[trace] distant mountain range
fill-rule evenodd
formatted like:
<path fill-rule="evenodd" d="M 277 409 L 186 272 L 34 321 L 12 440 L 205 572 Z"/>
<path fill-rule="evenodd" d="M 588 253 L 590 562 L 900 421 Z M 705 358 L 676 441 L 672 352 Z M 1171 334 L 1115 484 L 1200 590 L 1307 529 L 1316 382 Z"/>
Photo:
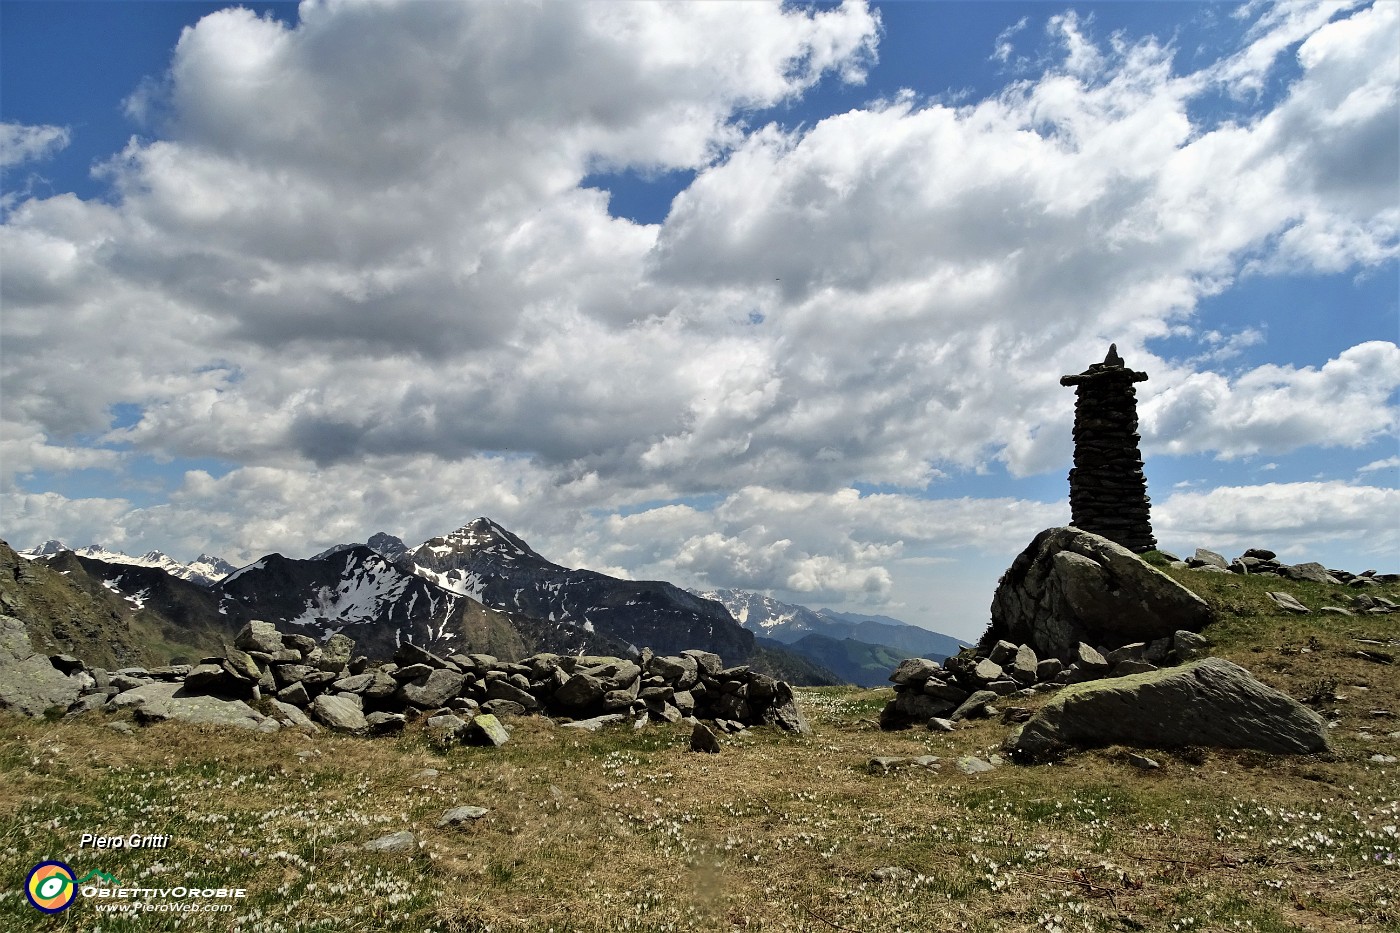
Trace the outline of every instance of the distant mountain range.
<path fill-rule="evenodd" d="M 941 661 L 968 646 L 966 642 L 889 617 L 852 614 L 785 603 L 762 594 L 744 590 L 720 589 L 696 593 L 699 597 L 720 602 L 745 629 L 798 653 L 838 674 L 845 681 L 866 687 L 887 684 L 890 671 L 903 659 L 915 656 Z"/>
<path fill-rule="evenodd" d="M 665 655 L 694 647 L 716 652 L 729 664 L 747 663 L 802 683 L 884 684 L 891 669 L 906 656 L 944 658 L 965 645 L 957 640 L 889 617 L 856 615 L 783 603 L 761 594 L 738 590 L 688 592 L 666 582 L 623 580 L 592 571 L 566 568 L 547 560 L 511 531 L 485 517 L 414 547 L 383 531 L 365 542 L 338 545 L 304 560 L 273 553 L 240 569 L 207 554 L 186 565 L 156 550 L 136 558 L 95 545 L 73 550 L 54 540 L 14 555 L 54 570 L 90 603 L 73 617 L 104 618 L 131 637 L 113 637 L 113 644 L 141 647 L 142 661 L 214 652 L 251 618 L 273 622 L 283 629 L 322 638 L 343 630 L 370 657 L 387 657 L 405 640 L 439 653 L 480 652 L 513 659 L 538 651 L 622 655 L 647 647 Z M 65 627 L 60 624 L 45 629 L 61 644 Z"/>
<path fill-rule="evenodd" d="M 202 554 L 189 564 L 179 562 L 158 550 L 153 550 L 140 557 L 134 557 L 94 544 L 81 548 L 74 549 L 56 540 L 50 540 L 39 546 L 19 551 L 20 556 L 29 558 L 50 557 L 68 550 L 79 556 L 114 564 L 121 564 L 157 568 L 177 578 L 204 585 L 211 585 L 234 571 L 235 567 L 223 559 Z"/>

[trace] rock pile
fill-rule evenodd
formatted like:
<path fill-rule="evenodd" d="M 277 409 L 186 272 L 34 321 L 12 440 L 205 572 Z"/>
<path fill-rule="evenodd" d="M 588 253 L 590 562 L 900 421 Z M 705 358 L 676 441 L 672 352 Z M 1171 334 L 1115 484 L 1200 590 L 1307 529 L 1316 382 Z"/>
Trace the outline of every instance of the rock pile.
<path fill-rule="evenodd" d="M 968 650 L 941 663 L 922 658 L 906 659 L 889 675 L 896 694 L 880 713 L 880 725 L 887 730 L 923 725 L 935 730 L 946 729 L 961 719 L 985 717 L 998 713 L 993 704 L 1004 697 L 1029 696 L 1088 681 L 1145 673 L 1197 657 L 1207 645 L 1204 637 L 1184 629 L 1169 637 L 1124 645 L 1110 651 L 1079 643 L 1069 664 L 1057 658 L 1040 658 L 1032 645 L 999 640 L 985 652 Z"/>
<path fill-rule="evenodd" d="M 1128 369 L 1112 344 L 1103 362 L 1094 364 L 1081 374 L 1062 376 L 1060 385 L 1076 387 L 1074 468 L 1069 473 L 1072 524 L 1140 553 L 1156 548 L 1150 521 L 1150 505 L 1138 442 L 1135 383 L 1147 380 L 1148 374 Z"/>
<path fill-rule="evenodd" d="M 1381 573 L 1371 570 L 1355 573 L 1337 569 L 1330 569 L 1317 562 L 1287 564 L 1280 561 L 1274 551 L 1261 548 L 1246 549 L 1240 556 L 1228 561 L 1222 554 L 1203 548 L 1197 548 L 1194 554 L 1183 561 L 1167 554 L 1173 567 L 1219 573 L 1229 572 L 1241 575 L 1271 575 L 1297 581 L 1306 581 L 1360 589 L 1388 583 L 1400 582 L 1400 574 Z"/>
<path fill-rule="evenodd" d="M 506 734 L 498 718 L 536 713 L 576 719 L 614 715 L 677 723 L 685 718 L 714 720 L 721 732 L 772 723 L 790 731 L 810 731 L 788 684 L 744 667 L 725 668 L 719 656 L 698 649 L 666 657 L 644 651 L 638 661 L 618 658 L 537 654 L 516 663 L 481 654 L 438 656 L 406 641 L 398 647 L 392 662 L 373 667 L 365 657 L 354 655 L 354 641 L 337 633 L 320 643 L 305 635 L 280 633 L 271 623 L 254 621 L 245 626 L 222 658 L 205 658 L 198 664 L 117 671 L 84 671 L 85 685 L 71 711 L 132 708 L 139 719 L 185 718 L 180 703 L 212 710 L 211 700 L 229 715 L 221 720 L 264 730 L 286 726 L 315 730 L 317 723 L 337 731 L 375 734 L 401 731 L 409 719 L 426 716 L 428 732 L 445 743 L 503 744 Z M 265 700 L 272 716 L 258 713 L 247 703 Z M 80 669 L 82 663 L 66 657 L 52 661 Z"/>

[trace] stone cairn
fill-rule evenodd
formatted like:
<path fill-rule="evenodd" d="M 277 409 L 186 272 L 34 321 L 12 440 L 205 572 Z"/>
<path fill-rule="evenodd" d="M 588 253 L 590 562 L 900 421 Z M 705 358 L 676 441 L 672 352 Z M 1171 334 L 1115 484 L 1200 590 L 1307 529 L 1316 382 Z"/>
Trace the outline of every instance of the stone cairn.
<path fill-rule="evenodd" d="M 1074 468 L 1068 473 L 1073 526 L 1109 539 L 1139 554 L 1156 548 L 1150 522 L 1150 505 L 1140 452 L 1134 383 L 1149 379 L 1146 373 L 1127 369 L 1114 344 L 1102 363 L 1093 364 L 1081 374 L 1061 376 L 1060 385 L 1076 387 Z"/>
<path fill-rule="evenodd" d="M 339 632 L 320 642 L 306 635 L 281 633 L 271 622 L 249 621 L 221 657 L 207 657 L 198 664 L 107 671 L 89 669 L 69 655 L 50 659 L 63 673 L 82 678 L 82 694 L 69 713 L 131 708 L 139 723 L 182 717 L 163 713 L 149 699 L 153 684 L 179 685 L 174 699 L 210 697 L 236 705 L 242 717 L 231 724 L 270 732 L 286 726 L 315 732 L 319 725 L 335 731 L 372 735 L 400 732 L 410 720 L 423 718 L 428 734 L 441 744 L 501 745 L 508 735 L 499 720 L 533 714 L 562 718 L 561 725 L 593 730 L 614 722 L 711 722 L 718 732 L 736 733 L 750 726 L 773 725 L 798 734 L 811 731 L 789 684 L 744 666 L 725 667 L 718 654 L 691 649 L 674 656 L 654 655 L 648 648 L 632 659 L 541 653 L 514 663 L 483 654 L 455 654 L 443 658 L 407 641 L 400 644 L 391 663 L 376 664 L 354 653 L 355 642 Z M 263 706 L 259 713 L 246 703 Z"/>

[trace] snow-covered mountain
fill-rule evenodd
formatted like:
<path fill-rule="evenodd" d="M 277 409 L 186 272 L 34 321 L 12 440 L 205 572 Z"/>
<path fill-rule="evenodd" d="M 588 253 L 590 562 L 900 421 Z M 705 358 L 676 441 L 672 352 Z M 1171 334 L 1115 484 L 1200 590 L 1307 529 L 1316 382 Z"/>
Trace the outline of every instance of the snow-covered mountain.
<path fill-rule="evenodd" d="M 19 551 L 20 556 L 30 559 L 54 556 L 64 551 L 71 551 L 79 556 L 112 564 L 121 564 L 157 568 L 176 578 L 207 586 L 219 581 L 236 569 L 233 565 L 220 558 L 202 554 L 189 564 L 182 563 L 158 550 L 153 550 L 139 557 L 134 557 L 118 551 L 112 551 L 98 544 L 93 544 L 80 548 L 70 548 L 59 541 L 52 539 L 37 547 Z"/>
<path fill-rule="evenodd" d="M 432 538 L 401 556 L 397 565 L 447 590 L 476 599 L 490 607 L 607 634 L 639 648 L 646 646 L 664 654 L 695 647 L 715 652 L 732 663 L 754 656 L 754 637 L 734 621 L 724 607 L 665 582 L 623 580 L 592 571 L 568 569 L 544 559 L 522 539 L 488 518 L 480 517 L 448 535 Z"/>
<path fill-rule="evenodd" d="M 871 645 L 890 647 L 911 656 L 941 659 L 957 653 L 966 643 L 952 637 L 886 616 L 863 616 L 838 612 L 828 609 L 814 610 L 804 606 L 785 603 L 763 594 L 744 590 L 719 589 L 696 594 L 723 604 L 740 624 L 752 632 L 794 646 L 809 634 L 840 640 L 851 639 Z"/>

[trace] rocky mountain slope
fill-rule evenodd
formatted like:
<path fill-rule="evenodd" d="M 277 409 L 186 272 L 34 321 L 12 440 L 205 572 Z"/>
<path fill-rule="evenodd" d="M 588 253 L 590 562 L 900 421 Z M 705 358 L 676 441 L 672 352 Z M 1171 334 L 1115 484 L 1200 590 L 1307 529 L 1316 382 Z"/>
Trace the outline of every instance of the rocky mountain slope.
<path fill-rule="evenodd" d="M 636 647 L 651 647 L 659 653 L 673 653 L 693 647 L 713 652 L 727 659 L 749 659 L 755 652 L 754 636 L 735 621 L 721 604 L 695 596 L 667 582 L 622 580 L 589 570 L 572 570 L 548 561 L 517 536 L 484 516 L 445 536 L 432 538 L 398 558 L 397 565 L 451 592 L 473 597 L 487 606 L 611 635 Z"/>

